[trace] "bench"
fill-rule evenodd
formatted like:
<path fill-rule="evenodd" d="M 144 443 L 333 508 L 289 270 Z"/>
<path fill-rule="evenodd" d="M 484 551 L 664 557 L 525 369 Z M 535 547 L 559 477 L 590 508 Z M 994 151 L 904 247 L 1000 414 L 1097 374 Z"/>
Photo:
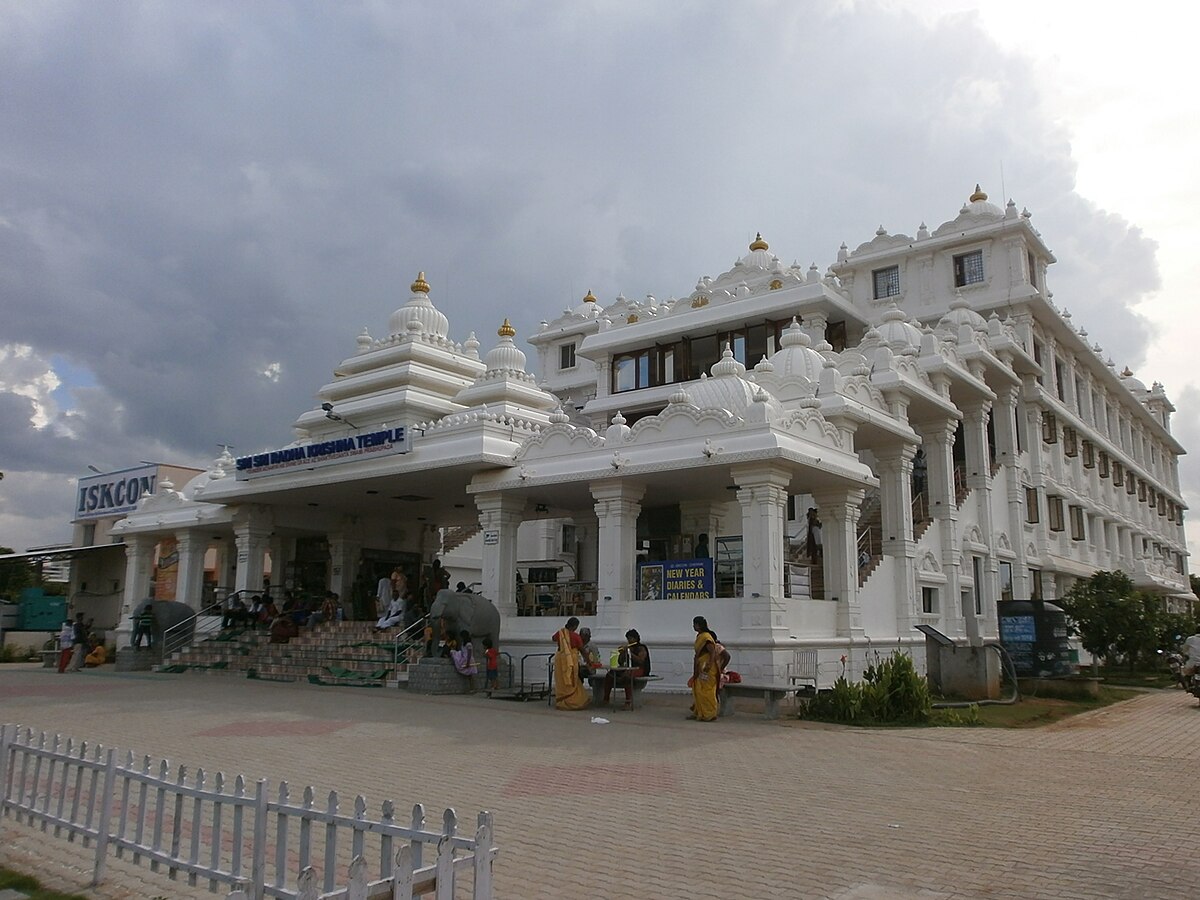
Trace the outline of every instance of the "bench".
<path fill-rule="evenodd" d="M 776 720 L 779 716 L 779 704 L 781 700 L 797 691 L 798 687 L 781 684 L 754 684 L 743 682 L 726 684 L 721 687 L 719 695 L 719 717 L 733 716 L 733 696 L 746 696 L 764 700 L 764 718 Z"/>
<path fill-rule="evenodd" d="M 635 710 L 642 705 L 642 691 L 647 683 L 654 681 L 662 680 L 661 675 L 638 676 L 633 679 L 632 692 L 632 706 Z M 604 686 L 607 673 L 597 673 L 588 678 L 592 691 L 592 706 L 597 708 L 603 705 L 603 698 Z M 610 699 L 610 707 L 616 709 L 618 702 L 623 704 L 624 686 L 619 679 L 614 687 Z"/>

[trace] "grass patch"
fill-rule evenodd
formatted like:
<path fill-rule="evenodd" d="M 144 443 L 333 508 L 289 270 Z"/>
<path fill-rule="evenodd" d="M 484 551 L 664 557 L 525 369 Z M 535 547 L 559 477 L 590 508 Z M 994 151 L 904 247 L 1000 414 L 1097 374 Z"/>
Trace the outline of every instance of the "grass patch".
<path fill-rule="evenodd" d="M 1117 667 L 1109 668 L 1105 667 L 1100 669 L 1100 675 L 1103 684 L 1107 685 L 1143 688 L 1171 688 L 1175 683 L 1173 676 L 1167 671 L 1137 671 L 1130 673 L 1126 667 Z M 1090 674 L 1085 670 L 1083 674 Z"/>
<path fill-rule="evenodd" d="M 35 878 L 16 872 L 4 867 L 0 866 L 0 890 L 11 889 L 22 891 L 28 893 L 30 900 L 88 900 L 82 894 L 67 894 L 43 888 Z"/>
<path fill-rule="evenodd" d="M 974 714 L 970 716 L 970 709 L 935 709 L 930 724 L 935 726 L 958 725 L 976 725 L 982 727 L 1005 728 L 1028 728 L 1044 726 L 1078 714 L 1107 706 L 1136 696 L 1132 691 L 1102 686 L 1098 697 L 1092 698 L 1063 699 L 1050 697 L 1023 697 L 1017 704 L 977 706 Z M 974 721 L 959 721 L 969 716 Z"/>

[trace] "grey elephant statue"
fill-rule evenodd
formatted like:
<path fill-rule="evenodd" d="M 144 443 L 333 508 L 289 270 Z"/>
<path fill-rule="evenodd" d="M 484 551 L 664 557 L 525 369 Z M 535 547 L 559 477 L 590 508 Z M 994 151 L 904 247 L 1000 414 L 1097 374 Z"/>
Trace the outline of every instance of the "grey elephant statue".
<path fill-rule="evenodd" d="M 429 623 L 435 623 L 441 617 L 447 617 L 450 633 L 455 635 L 462 630 L 468 631 L 474 641 L 489 637 L 494 647 L 499 647 L 500 617 L 499 612 L 491 601 L 482 595 L 470 593 L 461 593 L 449 590 L 439 590 L 429 610 Z"/>

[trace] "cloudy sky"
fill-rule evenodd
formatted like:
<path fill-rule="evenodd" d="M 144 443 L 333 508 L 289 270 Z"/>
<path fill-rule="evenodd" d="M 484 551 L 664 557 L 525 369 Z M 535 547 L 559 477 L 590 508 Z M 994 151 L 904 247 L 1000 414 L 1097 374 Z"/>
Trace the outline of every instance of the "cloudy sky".
<path fill-rule="evenodd" d="M 1195 333 L 1196 244 L 1200 107 L 1182 66 L 1194 54 L 1176 4 L 1143 1 L 1110 20 L 1067 3 L 904 0 L 851 2 L 391 2 L 325 3 L 0 0 L 0 471 L 0 544 L 21 548 L 68 540 L 74 477 L 149 460 L 204 464 L 227 442 L 240 453 L 288 442 L 291 424 L 366 326 L 378 337 L 422 269 L 458 341 L 477 328 L 485 350 L 506 315 L 523 336 L 591 289 L 598 297 L 687 294 L 699 275 L 723 272 L 759 230 L 786 262 L 830 264 L 839 244 L 869 240 L 878 224 L 905 233 L 952 218 L 975 185 L 1027 208 L 1060 261 L 1050 272 L 1055 297 L 1119 365 L 1164 384 L 1180 409 L 1175 428 L 1185 444 L 1200 448 L 1200 382 L 1186 335 Z M 1200 464 L 1184 467 L 1189 504 L 1200 506 Z"/>

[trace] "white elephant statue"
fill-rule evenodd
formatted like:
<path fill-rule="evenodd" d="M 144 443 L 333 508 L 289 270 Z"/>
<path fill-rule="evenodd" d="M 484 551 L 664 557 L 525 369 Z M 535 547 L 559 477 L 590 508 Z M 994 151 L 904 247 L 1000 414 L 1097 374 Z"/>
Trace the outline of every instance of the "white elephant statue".
<path fill-rule="evenodd" d="M 485 637 L 490 638 L 494 647 L 499 647 L 500 615 L 494 604 L 487 598 L 479 594 L 458 592 L 449 590 L 439 590 L 429 610 L 429 620 L 431 624 L 443 617 L 447 618 L 450 634 L 456 635 L 463 630 L 469 631 L 474 643 Z"/>

